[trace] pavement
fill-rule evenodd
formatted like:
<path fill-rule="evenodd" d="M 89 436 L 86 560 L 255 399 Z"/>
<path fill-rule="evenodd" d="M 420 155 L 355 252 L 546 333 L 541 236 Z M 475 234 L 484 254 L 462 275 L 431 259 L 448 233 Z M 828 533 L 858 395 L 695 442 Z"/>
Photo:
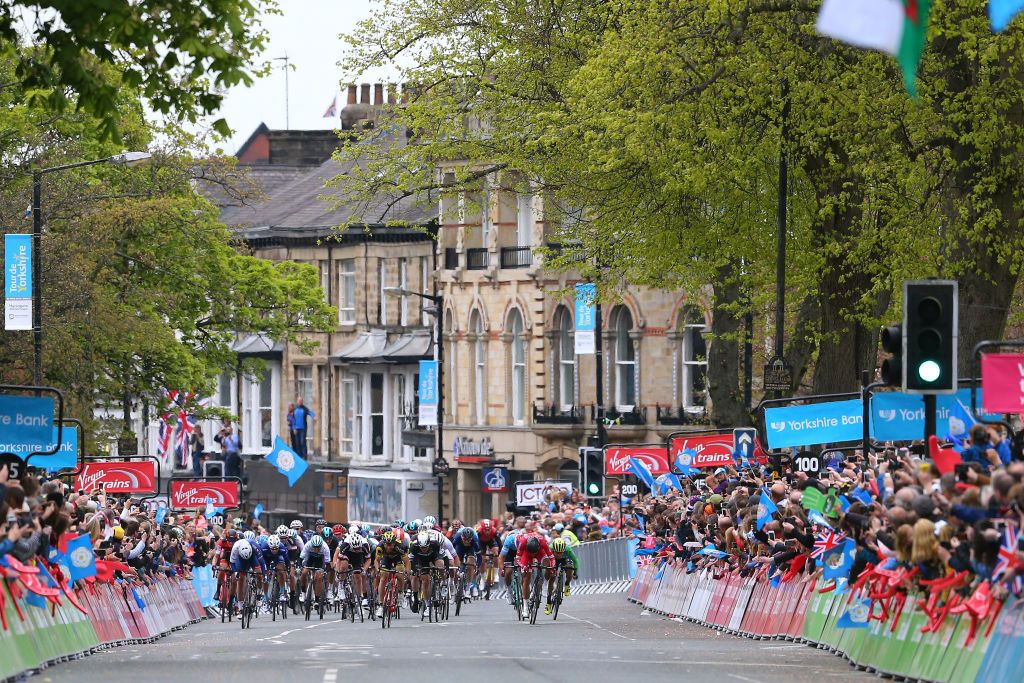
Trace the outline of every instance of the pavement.
<path fill-rule="evenodd" d="M 404 616 L 385 631 L 378 622 L 350 623 L 331 615 L 307 623 L 300 616 L 274 622 L 262 614 L 246 632 L 236 622 L 205 621 L 146 645 L 119 647 L 46 669 L 30 680 L 46 683 L 87 683 L 207 681 L 213 683 L 255 683 L 266 681 L 293 683 L 331 683 L 354 678 L 432 683 L 440 677 L 453 683 L 487 677 L 489 683 L 543 681 L 593 681 L 654 680 L 720 683 L 817 683 L 874 680 L 874 676 L 857 671 L 840 658 L 808 646 L 784 642 L 742 639 L 648 613 L 619 594 L 574 595 L 565 601 L 556 622 L 540 614 L 536 625 L 518 621 L 505 601 L 473 602 L 460 615 L 437 625 Z"/>

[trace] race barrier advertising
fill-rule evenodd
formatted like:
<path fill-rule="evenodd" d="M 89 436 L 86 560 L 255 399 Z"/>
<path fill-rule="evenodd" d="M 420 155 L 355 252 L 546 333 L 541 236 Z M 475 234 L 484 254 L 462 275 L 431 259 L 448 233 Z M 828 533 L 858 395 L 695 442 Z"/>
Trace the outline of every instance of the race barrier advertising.
<path fill-rule="evenodd" d="M 673 618 L 677 617 L 733 634 L 762 639 L 783 639 L 807 643 L 843 656 L 856 667 L 872 670 L 880 674 L 916 680 L 991 683 L 1024 680 L 1024 600 L 1008 600 L 994 621 L 982 623 L 974 634 L 968 614 L 952 614 L 935 630 L 928 632 L 929 618 L 913 594 L 909 596 L 900 615 L 881 620 L 849 592 L 838 593 L 812 581 L 793 581 L 774 586 L 765 577 L 744 578 L 727 574 L 716 576 L 710 569 L 687 573 L 684 566 L 652 564 L 639 567 L 627 597 L 649 610 Z"/>
<path fill-rule="evenodd" d="M 205 618 L 205 613 L 191 582 L 179 579 L 157 578 L 147 585 L 88 583 L 74 591 L 84 613 L 65 600 L 58 604 L 47 603 L 42 607 L 33 606 L 6 580 L 0 581 L 0 669 L 0 681 L 17 678 L 28 672 L 37 671 L 51 664 L 79 657 L 99 649 L 123 644 L 148 642 Z"/>

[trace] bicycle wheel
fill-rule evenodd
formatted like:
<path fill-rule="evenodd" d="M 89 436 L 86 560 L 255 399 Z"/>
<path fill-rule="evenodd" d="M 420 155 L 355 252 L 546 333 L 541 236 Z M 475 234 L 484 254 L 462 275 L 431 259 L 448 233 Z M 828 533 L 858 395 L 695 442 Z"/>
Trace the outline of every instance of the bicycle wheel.
<path fill-rule="evenodd" d="M 522 586 L 521 582 L 522 578 L 518 570 L 514 572 L 509 589 L 512 594 L 513 607 L 517 615 L 517 620 L 522 621 L 523 617 L 523 603 Z"/>
<path fill-rule="evenodd" d="M 563 593 L 565 582 L 565 574 L 564 569 L 560 569 L 557 576 L 554 588 L 553 603 L 553 620 L 557 620 L 558 613 L 563 597 Z"/>
<path fill-rule="evenodd" d="M 304 593 L 304 605 L 303 605 L 305 620 L 309 621 L 312 613 L 314 593 L 313 586 L 314 579 L 311 576 L 307 583 Z"/>
<path fill-rule="evenodd" d="M 352 585 L 350 581 L 347 579 L 344 585 L 345 595 L 345 599 L 350 623 L 355 623 L 355 611 L 360 608 L 358 601 L 354 593 Z"/>
<path fill-rule="evenodd" d="M 465 575 L 464 571 L 460 571 L 458 583 L 456 584 L 455 593 L 455 612 L 456 616 L 459 616 L 461 611 L 461 606 L 463 602 L 463 597 L 465 589 Z"/>
<path fill-rule="evenodd" d="M 529 609 L 530 624 L 535 625 L 542 596 L 542 580 L 543 576 L 540 567 L 534 567 L 531 579 L 531 595 Z"/>
<path fill-rule="evenodd" d="M 270 583 L 270 590 L 268 596 L 268 602 L 272 619 L 272 622 L 276 621 L 278 609 L 279 588 L 276 573 L 272 577 Z"/>

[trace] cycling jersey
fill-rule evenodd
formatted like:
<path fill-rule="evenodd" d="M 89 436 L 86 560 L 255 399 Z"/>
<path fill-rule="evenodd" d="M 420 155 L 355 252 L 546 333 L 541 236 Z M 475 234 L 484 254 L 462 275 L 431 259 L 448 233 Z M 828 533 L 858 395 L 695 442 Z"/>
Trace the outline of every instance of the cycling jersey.
<path fill-rule="evenodd" d="M 375 560 L 379 563 L 382 569 L 387 570 L 393 570 L 398 566 L 404 564 L 407 554 L 403 548 L 396 543 L 391 550 L 387 550 L 383 544 L 378 545 L 374 553 Z"/>
<path fill-rule="evenodd" d="M 363 544 L 357 549 L 348 543 L 341 543 L 338 547 L 339 556 L 345 557 L 352 568 L 361 568 L 371 556 L 371 550 L 369 544 Z"/>
<path fill-rule="evenodd" d="M 230 556 L 230 564 L 233 572 L 246 572 L 255 568 L 265 569 L 266 566 L 264 562 L 262 553 L 252 543 L 245 539 L 240 539 L 233 546 Z M 243 559 L 240 554 L 241 548 L 247 546 L 252 550 L 249 559 Z"/>
<path fill-rule="evenodd" d="M 286 549 L 288 557 L 289 563 L 297 563 L 303 546 L 297 538 L 292 538 L 290 536 L 282 540 L 282 547 Z"/>
<path fill-rule="evenodd" d="M 516 551 L 515 560 L 521 569 L 525 569 L 535 560 L 542 560 L 552 556 L 547 539 L 534 531 L 533 533 L 521 534 L 516 538 Z M 532 553 L 527 550 L 527 542 L 532 539 L 537 539 L 540 545 L 539 549 L 536 553 Z"/>
<path fill-rule="evenodd" d="M 320 569 L 325 567 L 327 556 L 327 550 L 325 546 L 321 546 L 319 552 L 313 550 L 312 544 L 307 541 L 300 554 L 300 558 L 303 568 L 313 568 Z"/>
<path fill-rule="evenodd" d="M 515 555 L 515 545 L 517 537 L 522 534 L 519 530 L 513 529 L 506 536 L 499 553 L 499 557 L 506 557 L 505 562 L 511 562 Z"/>
<path fill-rule="evenodd" d="M 500 546 L 496 531 L 493 526 L 486 527 L 478 526 L 475 531 L 480 544 L 482 548 L 487 549 Z"/>
<path fill-rule="evenodd" d="M 288 552 L 280 545 L 275 551 L 267 546 L 260 549 L 265 566 L 274 566 L 283 565 L 287 566 L 288 562 Z"/>
<path fill-rule="evenodd" d="M 461 561 L 465 561 L 465 558 L 471 555 L 478 556 L 481 552 L 481 548 L 479 540 L 475 532 L 467 545 L 461 535 L 453 541 L 454 549 Z"/>
<path fill-rule="evenodd" d="M 579 561 L 577 556 L 574 552 L 571 547 L 567 547 L 566 550 L 561 557 L 552 553 L 554 561 L 554 566 L 558 567 L 564 564 L 571 564 L 575 573 L 579 573 Z"/>

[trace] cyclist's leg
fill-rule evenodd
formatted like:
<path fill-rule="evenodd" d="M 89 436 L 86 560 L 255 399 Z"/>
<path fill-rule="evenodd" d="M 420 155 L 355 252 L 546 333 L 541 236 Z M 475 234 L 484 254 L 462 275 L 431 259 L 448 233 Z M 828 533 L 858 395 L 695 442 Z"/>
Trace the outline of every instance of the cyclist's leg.
<path fill-rule="evenodd" d="M 477 554 L 469 554 L 466 559 L 466 579 L 467 585 L 472 583 L 476 575 L 477 561 Z"/>

